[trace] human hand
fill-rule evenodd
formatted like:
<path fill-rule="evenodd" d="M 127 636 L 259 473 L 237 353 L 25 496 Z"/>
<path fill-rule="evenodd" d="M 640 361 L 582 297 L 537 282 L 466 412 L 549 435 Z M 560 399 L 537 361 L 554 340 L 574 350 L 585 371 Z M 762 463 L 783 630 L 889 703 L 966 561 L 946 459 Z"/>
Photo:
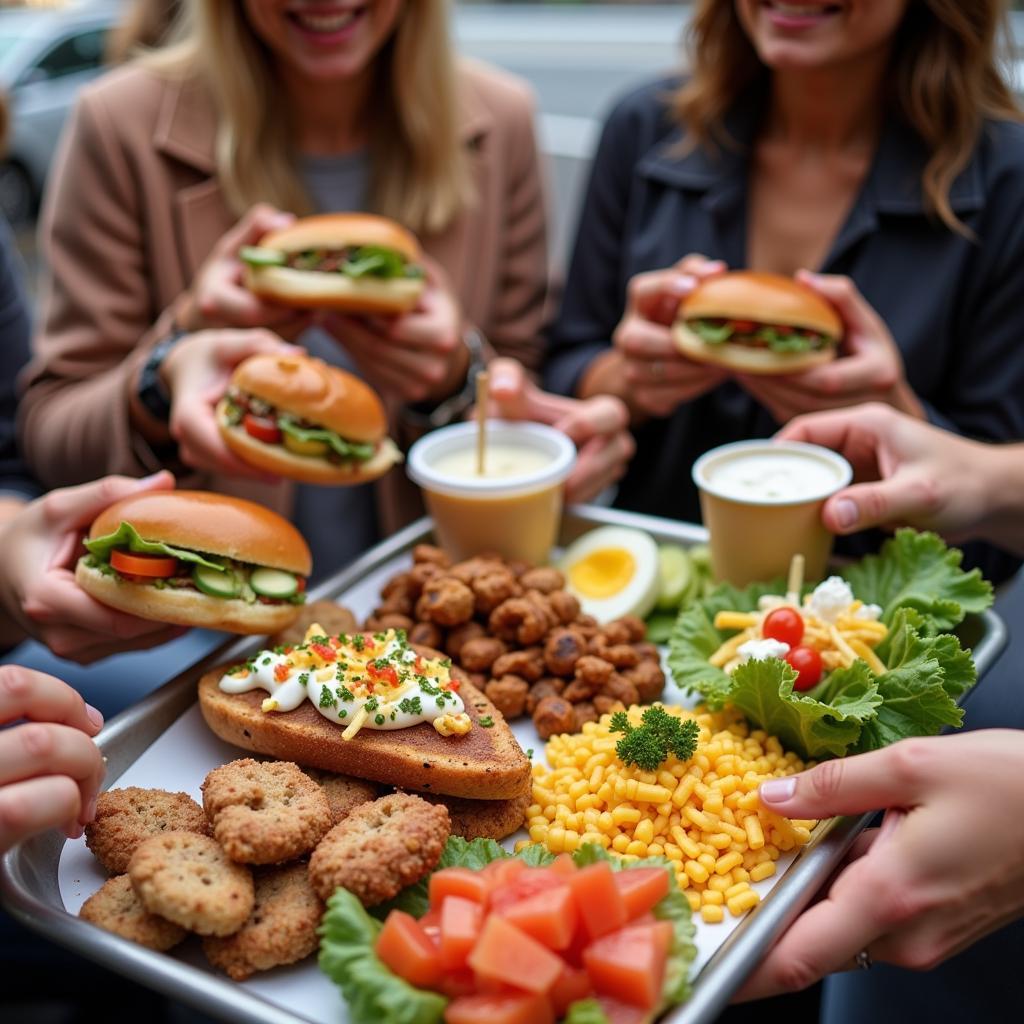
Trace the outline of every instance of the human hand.
<path fill-rule="evenodd" d="M 78 838 L 94 816 L 96 798 L 105 773 L 103 758 L 92 739 L 104 724 L 100 712 L 86 704 L 75 690 L 52 676 L 13 665 L 0 666 L 0 727 L 25 718 L 30 723 L 0 730 L 0 854 L 19 841 L 51 827 L 61 827 L 69 838 Z"/>
<path fill-rule="evenodd" d="M 837 311 L 844 324 L 845 334 L 838 357 L 830 362 L 795 374 L 779 375 L 736 374 L 737 381 L 764 406 L 779 423 L 785 423 L 799 414 L 875 401 L 883 402 L 918 418 L 924 418 L 923 409 L 907 383 L 901 354 L 885 324 L 848 277 L 798 271 L 797 279 L 829 302 Z"/>
<path fill-rule="evenodd" d="M 233 327 L 237 328 L 254 327 L 272 328 L 283 337 L 294 338 L 312 322 L 314 314 L 264 300 L 253 293 L 244 285 L 244 266 L 238 254 L 243 246 L 256 245 L 267 232 L 286 227 L 295 220 L 295 215 L 278 210 L 267 204 L 256 204 L 216 244 L 196 274 L 177 319 L 181 329 L 193 332 L 214 328 Z"/>
<path fill-rule="evenodd" d="M 164 360 L 161 372 L 171 398 L 170 433 L 178 445 L 180 459 L 187 465 L 204 472 L 273 482 L 276 478 L 243 462 L 225 445 L 216 421 L 215 407 L 227 390 L 231 375 L 236 366 L 251 355 L 266 353 L 294 353 L 299 350 L 271 332 L 262 329 L 232 330 L 201 331 L 178 342 Z"/>
<path fill-rule="evenodd" d="M 669 269 L 638 274 L 628 284 L 626 310 L 613 335 L 613 344 L 622 361 L 619 368 L 630 404 L 640 413 L 657 417 L 669 416 L 681 403 L 694 399 L 724 381 L 729 374 L 722 367 L 690 360 L 679 351 L 670 332 L 680 303 L 702 280 L 722 274 L 726 268 L 722 261 L 710 261 L 701 255 L 690 254 Z"/>
<path fill-rule="evenodd" d="M 121 498 L 147 491 L 169 490 L 175 485 L 171 474 L 163 472 L 142 480 L 114 476 L 84 485 L 54 491 L 28 505 L 0 530 L 0 548 L 5 554 L 4 570 L 0 574 L 0 608 L 22 632 L 39 640 L 59 656 L 85 664 L 122 651 L 156 646 L 182 634 L 183 630 L 132 616 L 101 604 L 79 588 L 73 577 L 82 533 L 102 511 Z"/>
<path fill-rule="evenodd" d="M 457 391 L 464 381 L 469 361 L 469 352 L 462 340 L 463 320 L 459 304 L 439 266 L 424 258 L 428 282 L 417 306 L 410 312 L 394 317 L 325 314 L 322 324 L 351 355 L 366 380 L 378 391 L 406 403 L 440 400 Z"/>
<path fill-rule="evenodd" d="M 519 361 L 500 357 L 489 365 L 489 395 L 492 414 L 504 419 L 535 421 L 555 427 L 569 436 L 578 448 L 576 465 L 566 483 L 566 501 L 580 502 L 592 499 L 622 476 L 635 450 L 635 443 L 628 429 L 628 409 L 619 399 L 607 394 L 581 400 L 546 393 L 531 381 Z"/>
<path fill-rule="evenodd" d="M 1024 733 L 1012 730 L 986 730 L 959 735 L 910 739 L 873 753 L 824 762 L 803 774 L 762 784 L 759 793 L 764 806 L 784 816 L 816 819 L 888 808 L 882 827 L 859 837 L 845 866 L 823 899 L 806 910 L 790 927 L 738 993 L 738 1001 L 803 989 L 829 973 L 849 968 L 858 954 L 866 950 L 873 961 L 927 971 L 1024 913 L 1024 791 L 1019 783 L 1024 770 Z"/>

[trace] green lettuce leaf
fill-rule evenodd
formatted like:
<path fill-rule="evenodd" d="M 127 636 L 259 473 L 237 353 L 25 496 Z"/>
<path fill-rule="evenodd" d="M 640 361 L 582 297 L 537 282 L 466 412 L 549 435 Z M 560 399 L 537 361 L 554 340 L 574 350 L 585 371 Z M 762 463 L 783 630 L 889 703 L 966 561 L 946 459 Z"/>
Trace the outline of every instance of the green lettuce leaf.
<path fill-rule="evenodd" d="M 372 444 L 347 441 L 335 432 L 324 428 L 305 428 L 298 425 L 292 417 L 281 415 L 278 420 L 278 425 L 282 431 L 300 442 L 320 442 L 328 445 L 340 458 L 356 461 L 366 461 L 373 456 L 374 448 Z"/>
<path fill-rule="evenodd" d="M 565 1016 L 562 1020 L 562 1024 L 609 1024 L 609 1020 L 597 999 L 590 998 L 584 1000 L 580 1000 L 571 1004 Z"/>
<path fill-rule="evenodd" d="M 225 566 L 196 552 L 179 548 L 159 542 L 145 541 L 138 533 L 132 525 L 122 521 L 116 532 L 98 538 L 84 540 L 84 545 L 91 555 L 101 563 L 108 564 L 112 550 L 116 548 L 127 548 L 130 552 L 169 556 L 188 563 L 201 565 L 222 572 L 228 571 Z"/>
<path fill-rule="evenodd" d="M 407 263 L 405 257 L 397 251 L 383 247 L 366 245 L 354 250 L 347 261 L 339 268 L 341 273 L 354 278 L 369 276 L 385 279 L 423 277 L 423 270 L 416 265 Z"/>
<path fill-rule="evenodd" d="M 992 588 L 977 569 L 967 573 L 960 569 L 962 554 L 958 549 L 949 547 L 934 533 L 902 529 L 884 544 L 879 554 L 865 557 L 861 561 L 842 570 L 842 574 L 851 586 L 856 597 L 866 603 L 873 603 L 882 607 L 882 621 L 891 626 L 897 611 L 902 608 L 913 608 L 922 616 L 921 625 L 925 632 L 935 633 L 951 630 L 961 622 L 967 613 L 980 613 L 991 605 L 993 598 Z"/>
<path fill-rule="evenodd" d="M 731 337 L 734 329 L 727 323 L 717 325 L 709 321 L 701 320 L 689 321 L 687 326 L 692 330 L 707 344 L 715 345 L 723 343 Z"/>
<path fill-rule="evenodd" d="M 366 912 L 356 897 L 340 887 L 327 902 L 327 909 L 320 927 L 321 943 L 319 961 L 320 969 L 339 986 L 347 1003 L 349 1018 L 355 1024 L 440 1024 L 448 1001 L 439 994 L 417 989 L 395 975 L 376 957 L 373 946 L 382 925 Z"/>

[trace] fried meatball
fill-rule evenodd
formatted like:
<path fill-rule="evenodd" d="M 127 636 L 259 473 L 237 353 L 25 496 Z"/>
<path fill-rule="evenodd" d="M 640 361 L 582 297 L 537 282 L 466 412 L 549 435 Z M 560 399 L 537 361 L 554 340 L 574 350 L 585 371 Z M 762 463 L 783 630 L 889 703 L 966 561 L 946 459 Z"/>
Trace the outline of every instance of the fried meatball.
<path fill-rule="evenodd" d="M 537 704 L 533 714 L 533 722 L 541 739 L 546 740 L 557 734 L 572 732 L 576 730 L 576 718 L 573 706 L 567 701 L 557 696 L 545 696 Z"/>
<path fill-rule="evenodd" d="M 392 612 L 381 614 L 375 614 L 366 620 L 366 629 L 375 632 L 383 632 L 389 629 L 402 630 L 409 632 L 415 623 L 409 616 Z"/>
<path fill-rule="evenodd" d="M 580 612 L 580 605 L 578 599 L 568 591 L 558 590 L 548 594 L 548 602 L 562 624 L 566 625 L 575 622 Z"/>
<path fill-rule="evenodd" d="M 521 559 L 512 559 L 507 561 L 507 566 L 517 579 L 533 569 L 533 565 L 530 563 Z"/>
<path fill-rule="evenodd" d="M 636 616 L 632 615 L 622 616 L 618 621 L 629 631 L 628 642 L 633 643 L 643 641 L 646 635 L 646 625 L 643 620 Z"/>
<path fill-rule="evenodd" d="M 403 572 L 393 577 L 384 584 L 381 590 L 381 595 L 384 602 L 388 601 L 394 594 L 409 594 L 414 588 L 413 580 L 411 572 Z"/>
<path fill-rule="evenodd" d="M 641 641 L 633 644 L 634 649 L 639 656 L 641 661 L 646 660 L 652 660 L 660 664 L 660 653 L 657 645 L 645 641 Z"/>
<path fill-rule="evenodd" d="M 414 565 L 408 574 L 408 588 L 414 599 L 418 598 L 427 582 L 442 577 L 446 571 L 436 564 L 428 562 L 422 562 Z"/>
<path fill-rule="evenodd" d="M 419 544 L 414 546 L 412 554 L 414 563 L 420 564 L 423 563 L 433 564 L 441 568 L 447 568 L 451 565 L 449 556 L 440 548 L 434 545 L 424 544 Z"/>
<path fill-rule="evenodd" d="M 625 676 L 616 672 L 612 674 L 609 680 L 600 691 L 601 695 L 617 700 L 627 707 L 640 703 L 638 687 Z"/>
<path fill-rule="evenodd" d="M 467 672 L 466 674 L 469 681 L 476 689 L 482 692 L 489 678 L 489 674 L 482 672 Z"/>
<path fill-rule="evenodd" d="M 565 577 L 560 571 L 552 567 L 538 567 L 525 572 L 520 578 L 521 585 L 527 590 L 534 589 L 546 594 L 564 590 L 565 584 Z"/>
<path fill-rule="evenodd" d="M 571 676 L 574 672 L 577 661 L 585 654 L 586 641 L 577 630 L 562 627 L 554 630 L 549 634 L 544 649 L 544 663 L 551 674 L 558 676 Z"/>
<path fill-rule="evenodd" d="M 599 720 L 599 715 L 593 703 L 587 701 L 573 705 L 575 721 L 575 730 L 580 731 L 585 723 Z"/>
<path fill-rule="evenodd" d="M 440 651 L 444 642 L 444 632 L 433 622 L 420 621 L 413 624 L 408 633 L 408 639 L 410 643 L 435 649 Z"/>
<path fill-rule="evenodd" d="M 509 674 L 519 676 L 530 682 L 535 682 L 545 673 L 541 647 L 530 647 L 524 649 L 503 654 L 494 661 L 492 668 L 492 674 L 495 678 Z"/>
<path fill-rule="evenodd" d="M 463 643 L 457 655 L 461 667 L 471 672 L 490 672 L 497 659 L 504 655 L 507 649 L 505 644 L 497 638 L 482 636 L 478 636 Z"/>
<path fill-rule="evenodd" d="M 599 657 L 609 662 L 617 669 L 623 670 L 635 667 L 640 662 L 640 657 L 631 644 L 617 644 L 599 647 Z"/>
<path fill-rule="evenodd" d="M 416 618 L 424 618 L 441 626 L 452 627 L 465 623 L 472 617 L 474 606 L 474 596 L 468 585 L 447 576 L 430 580 L 425 584 L 417 609 L 421 603 L 426 614 Z"/>
<path fill-rule="evenodd" d="M 445 650 L 448 655 L 456 660 L 460 660 L 463 646 L 471 640 L 485 637 L 486 633 L 482 625 L 473 621 L 469 621 L 453 629 L 448 635 L 446 642 Z"/>
<path fill-rule="evenodd" d="M 606 623 L 600 630 L 598 636 L 603 639 L 604 643 L 609 646 L 613 646 L 619 644 L 627 644 L 630 640 L 630 629 L 620 620 L 616 620 Z"/>
<path fill-rule="evenodd" d="M 469 584 L 480 575 L 505 568 L 500 558 L 478 555 L 449 567 L 448 574 L 464 583 Z"/>
<path fill-rule="evenodd" d="M 484 689 L 485 694 L 506 719 L 514 719 L 521 715 L 525 709 L 527 695 L 529 690 L 529 685 L 526 680 L 514 675 L 504 675 L 487 683 Z"/>
<path fill-rule="evenodd" d="M 548 629 L 548 622 L 543 610 L 538 608 L 534 602 L 524 596 L 507 600 L 495 608 L 488 619 L 488 631 L 507 642 L 527 646 L 541 642 Z"/>
<path fill-rule="evenodd" d="M 582 680 L 577 678 L 571 681 L 563 691 L 562 696 L 567 700 L 573 703 L 589 700 L 599 691 L 600 687 L 593 683 Z"/>
<path fill-rule="evenodd" d="M 475 606 L 478 614 L 487 615 L 503 602 L 522 593 L 522 588 L 508 569 L 501 567 L 488 572 L 482 573 L 474 578 L 470 585 L 475 595 Z"/>
<path fill-rule="evenodd" d="M 643 660 L 635 667 L 626 671 L 623 675 L 638 689 L 638 703 L 650 703 L 657 700 L 662 694 L 665 682 L 665 676 L 658 662 L 650 660 Z"/>
<path fill-rule="evenodd" d="M 546 625 L 545 633 L 549 630 L 558 626 L 561 622 L 553 609 L 547 595 L 539 590 L 527 590 L 524 595 L 525 598 L 533 603 L 543 615 Z"/>
<path fill-rule="evenodd" d="M 614 670 L 614 666 L 602 658 L 591 655 L 585 655 L 578 659 L 575 665 L 574 674 L 576 679 L 592 686 L 597 690 L 601 689 L 608 681 Z"/>
<path fill-rule="evenodd" d="M 550 696 L 559 697 L 565 688 L 565 682 L 559 678 L 549 676 L 541 679 L 532 685 L 526 701 L 526 710 L 528 714 L 533 715 L 540 701 L 544 698 Z"/>
<path fill-rule="evenodd" d="M 617 710 L 621 710 L 623 706 L 621 702 L 612 697 L 602 694 L 598 694 L 593 699 L 593 704 L 598 715 L 604 715 Z"/>

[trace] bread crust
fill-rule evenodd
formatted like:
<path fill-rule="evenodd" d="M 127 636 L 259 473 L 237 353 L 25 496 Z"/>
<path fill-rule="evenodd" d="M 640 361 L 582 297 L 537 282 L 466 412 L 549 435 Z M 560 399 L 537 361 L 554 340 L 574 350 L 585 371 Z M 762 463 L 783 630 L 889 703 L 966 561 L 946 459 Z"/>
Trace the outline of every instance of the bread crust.
<path fill-rule="evenodd" d="M 695 361 L 720 365 L 745 373 L 764 375 L 784 375 L 797 373 L 830 362 L 836 358 L 835 345 L 830 345 L 824 349 L 797 353 L 779 353 L 769 349 L 726 342 L 715 345 L 707 344 L 681 320 L 677 320 L 672 328 L 673 338 L 678 349 L 685 356 Z"/>

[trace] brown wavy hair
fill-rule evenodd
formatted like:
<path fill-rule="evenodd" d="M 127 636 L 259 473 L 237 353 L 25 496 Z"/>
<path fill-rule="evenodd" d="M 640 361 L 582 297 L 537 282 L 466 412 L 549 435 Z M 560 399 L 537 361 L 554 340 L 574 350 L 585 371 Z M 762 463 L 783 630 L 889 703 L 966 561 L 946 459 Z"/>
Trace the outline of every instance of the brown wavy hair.
<path fill-rule="evenodd" d="M 1022 113 L 998 65 L 998 40 L 1005 16 L 1005 4 L 997 0 L 912 0 L 894 41 L 891 55 L 890 98 L 908 124 L 917 132 L 930 154 L 921 174 L 926 210 L 959 234 L 969 234 L 967 227 L 954 215 L 949 202 L 950 185 L 970 161 L 985 119 L 1022 120 Z M 698 0 L 688 34 L 692 74 L 673 96 L 673 108 L 692 144 L 709 146 L 734 144 L 723 128 L 724 115 L 741 96 L 761 81 L 767 90 L 771 72 L 759 58 L 740 21 L 732 0 Z"/>

